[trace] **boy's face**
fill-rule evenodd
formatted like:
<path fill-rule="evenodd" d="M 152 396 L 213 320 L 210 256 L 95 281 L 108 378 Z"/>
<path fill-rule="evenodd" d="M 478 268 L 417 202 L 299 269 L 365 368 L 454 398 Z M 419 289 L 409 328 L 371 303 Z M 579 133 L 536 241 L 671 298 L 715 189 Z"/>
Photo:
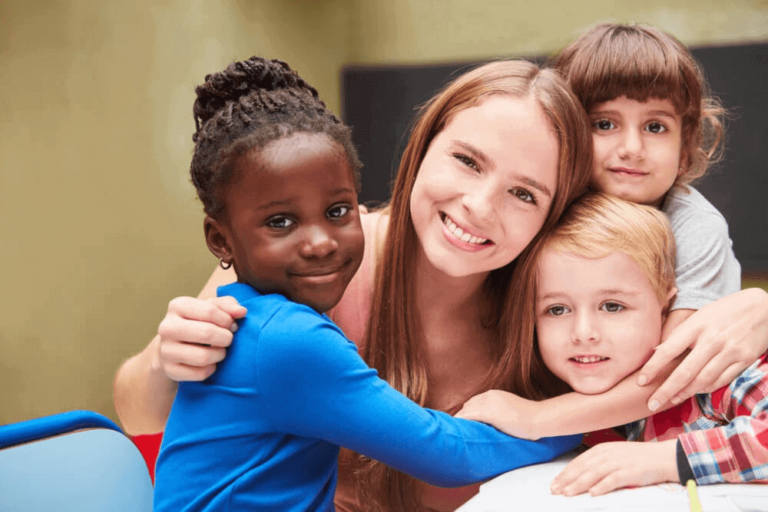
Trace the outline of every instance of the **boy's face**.
<path fill-rule="evenodd" d="M 632 202 L 658 207 L 680 173 L 681 161 L 682 119 L 670 101 L 652 98 L 642 103 L 624 96 L 594 105 L 589 113 L 593 128 L 594 156 L 591 183 L 593 189 L 611 194 Z"/>
<path fill-rule="evenodd" d="M 297 133 L 292 136 L 274 141 L 260 151 L 248 154 L 239 160 L 235 178 L 225 191 L 226 222 L 209 221 L 219 229 L 240 281 L 250 284 L 261 291 L 279 293 L 296 302 L 308 305 L 321 313 L 337 304 L 362 261 L 364 246 L 364 239 L 359 217 L 356 188 L 352 170 L 342 148 L 325 135 Z M 215 237 L 206 220 L 207 237 L 212 251 L 219 256 L 212 245 L 211 236 Z"/>
<path fill-rule="evenodd" d="M 547 367 L 577 392 L 585 394 L 599 394 L 611 388 L 625 377 L 641 367 L 650 357 L 654 348 L 659 344 L 663 320 L 663 307 L 646 276 L 637 264 L 626 254 L 616 251 L 603 258 L 590 259 L 545 248 L 539 259 L 538 268 L 536 310 L 536 329 L 540 352 Z"/>

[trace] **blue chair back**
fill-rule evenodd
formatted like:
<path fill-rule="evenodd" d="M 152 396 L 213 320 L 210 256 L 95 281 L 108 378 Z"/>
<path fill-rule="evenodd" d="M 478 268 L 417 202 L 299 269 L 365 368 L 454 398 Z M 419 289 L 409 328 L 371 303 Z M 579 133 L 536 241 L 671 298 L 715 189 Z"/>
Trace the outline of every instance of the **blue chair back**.
<path fill-rule="evenodd" d="M 112 421 L 97 413 L 86 411 L 72 411 L 51 416 L 0 427 L 0 510 L 32 512 L 64 512 L 68 511 L 89 512 L 148 512 L 152 510 L 153 488 L 146 465 L 139 451 Z"/>

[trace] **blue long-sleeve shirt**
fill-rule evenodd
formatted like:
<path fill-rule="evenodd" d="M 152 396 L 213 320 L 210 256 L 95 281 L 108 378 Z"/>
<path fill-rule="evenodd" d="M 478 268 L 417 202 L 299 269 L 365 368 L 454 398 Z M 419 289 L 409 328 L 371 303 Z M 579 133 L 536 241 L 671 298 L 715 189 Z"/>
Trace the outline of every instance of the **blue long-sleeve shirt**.
<path fill-rule="evenodd" d="M 436 486 L 455 487 L 485 480 L 512 469 L 550 459 L 576 446 L 581 436 L 543 439 L 535 442 L 512 438 L 487 425 L 451 417 L 444 413 L 422 408 L 389 386 L 360 358 L 355 347 L 327 317 L 278 295 L 262 295 L 247 284 L 236 283 L 219 288 L 219 295 L 231 295 L 248 309 L 225 359 L 210 378 L 202 382 L 181 382 L 167 425 L 156 469 L 155 511 L 315 510 L 332 511 L 336 482 L 339 445 L 351 449 Z"/>

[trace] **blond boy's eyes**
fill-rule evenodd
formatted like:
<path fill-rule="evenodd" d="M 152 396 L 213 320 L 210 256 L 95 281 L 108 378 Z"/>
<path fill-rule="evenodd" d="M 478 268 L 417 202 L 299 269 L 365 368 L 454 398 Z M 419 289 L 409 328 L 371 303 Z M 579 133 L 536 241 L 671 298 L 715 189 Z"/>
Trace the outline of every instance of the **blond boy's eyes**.
<path fill-rule="evenodd" d="M 616 313 L 621 311 L 626 308 L 622 305 L 615 302 L 607 302 L 602 304 L 600 308 L 602 310 L 611 313 Z"/>

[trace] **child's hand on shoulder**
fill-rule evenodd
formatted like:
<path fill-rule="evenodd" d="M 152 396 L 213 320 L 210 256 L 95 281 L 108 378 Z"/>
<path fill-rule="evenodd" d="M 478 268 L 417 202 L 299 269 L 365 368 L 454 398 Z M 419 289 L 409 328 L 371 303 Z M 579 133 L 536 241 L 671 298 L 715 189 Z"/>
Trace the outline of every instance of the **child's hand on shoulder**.
<path fill-rule="evenodd" d="M 623 441 L 598 444 L 570 462 L 562 472 L 553 480 L 550 489 L 553 494 L 572 496 L 588 492 L 593 496 L 601 495 L 611 491 L 627 487 L 644 486 L 666 482 L 678 482 L 678 476 L 676 458 L 676 447 L 677 439 L 667 441 L 642 443 Z"/>
<path fill-rule="evenodd" d="M 473 397 L 467 401 L 454 417 L 478 421 L 489 424 L 509 435 L 523 439 L 536 440 L 540 438 L 538 424 L 539 402 L 525 399 L 511 393 L 499 390 L 490 390 Z"/>

